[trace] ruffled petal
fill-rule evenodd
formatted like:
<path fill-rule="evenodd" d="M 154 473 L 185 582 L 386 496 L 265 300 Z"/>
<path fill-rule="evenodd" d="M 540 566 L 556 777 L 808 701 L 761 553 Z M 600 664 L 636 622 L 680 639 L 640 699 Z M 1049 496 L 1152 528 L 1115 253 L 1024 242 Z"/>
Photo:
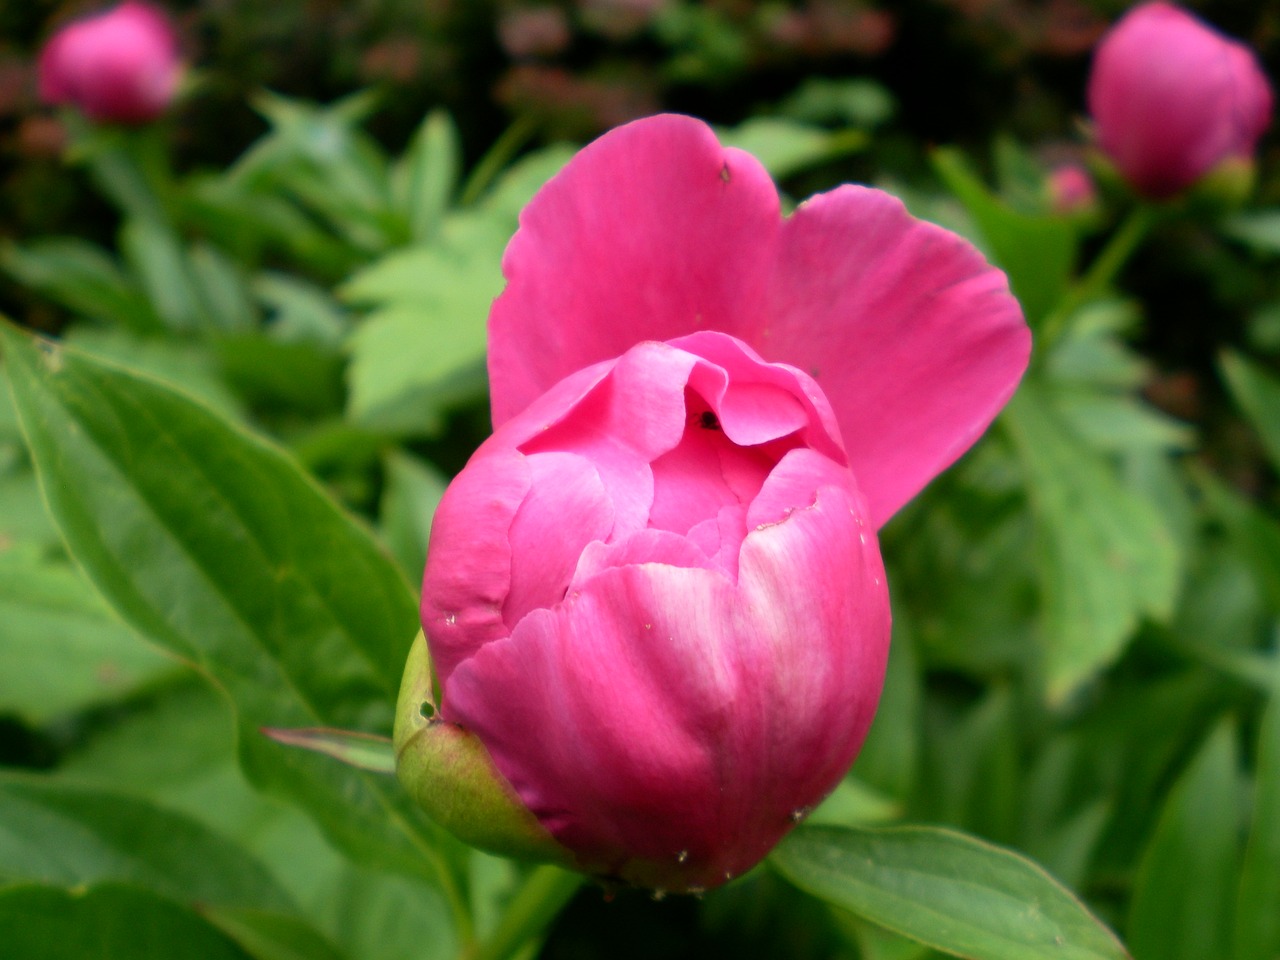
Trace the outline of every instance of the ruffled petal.
<path fill-rule="evenodd" d="M 486 454 L 478 453 L 447 489 L 435 514 L 428 549 L 430 560 L 425 571 L 420 612 L 437 675 L 443 685 L 457 665 L 487 643 L 509 634 L 502 616 L 512 581 L 512 551 L 509 532 L 520 506 L 531 486 L 531 472 L 525 458 L 515 451 L 499 450 Z"/>
<path fill-rule="evenodd" d="M 508 286 L 495 303 L 490 317 L 489 369 L 494 425 L 507 421 L 558 380 L 583 366 L 620 355 L 641 340 L 666 340 L 704 328 L 733 333 L 757 324 L 780 223 L 777 191 L 764 169 L 751 155 L 721 146 L 708 126 L 691 118 L 668 114 L 620 127 L 583 149 L 526 207 L 502 263 Z"/>
<path fill-rule="evenodd" d="M 765 323 L 745 338 L 768 359 L 793 364 L 813 377 L 825 393 L 838 420 L 849 460 L 877 527 L 974 443 L 1013 393 L 1029 360 L 1030 333 L 1002 272 L 988 264 L 970 244 L 938 226 L 912 218 L 897 198 L 869 188 L 846 186 L 803 203 L 785 225 L 775 283 Z"/>

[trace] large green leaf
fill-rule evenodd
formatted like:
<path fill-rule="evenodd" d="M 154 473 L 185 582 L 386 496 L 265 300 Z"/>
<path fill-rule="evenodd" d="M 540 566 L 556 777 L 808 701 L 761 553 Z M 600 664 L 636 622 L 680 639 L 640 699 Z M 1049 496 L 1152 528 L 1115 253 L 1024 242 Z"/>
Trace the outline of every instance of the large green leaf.
<path fill-rule="evenodd" d="M 193 910 L 145 891 L 126 886 L 111 885 L 81 891 L 25 884 L 0 889 L 0 956 L 14 960 L 224 960 L 275 960 L 245 950 Z"/>
<path fill-rule="evenodd" d="M 142 799 L 22 774 L 0 773 L 0 883 L 32 882 L 69 888 L 87 887 L 106 882 L 126 882 L 180 902 L 281 911 L 293 909 L 290 900 L 255 859 L 186 816 L 169 812 Z"/>
<path fill-rule="evenodd" d="M 1272 960 L 1280 955 L 1280 660 L 1274 660 L 1272 665 L 1273 681 L 1271 696 L 1260 725 L 1252 825 L 1245 853 L 1235 917 L 1235 960 Z"/>
<path fill-rule="evenodd" d="M 85 580 L 66 564 L 46 562 L 25 552 L 0 552 L 0 712 L 13 711 L 35 723 L 116 698 L 165 673 L 179 669 L 175 662 L 157 651 L 113 617 Z"/>
<path fill-rule="evenodd" d="M 1138 960 L 1198 960 L 1229 955 L 1233 895 L 1238 876 L 1238 814 L 1240 800 L 1233 723 L 1219 723 L 1170 792 L 1138 870 L 1134 887 L 1127 930 L 1129 942 Z"/>
<path fill-rule="evenodd" d="M 199 664 L 227 690 L 237 709 L 240 760 L 251 780 L 298 801 L 349 854 L 413 875 L 438 875 L 430 839 L 440 836 L 391 779 L 344 768 L 329 759 L 272 743 L 258 733 L 259 727 L 329 726 L 388 734 L 405 651 L 416 626 L 416 604 L 407 584 L 368 533 L 349 518 L 281 452 L 172 389 L 61 347 L 31 342 L 15 329 L 0 325 L 16 405 L 53 514 L 74 557 L 126 622 L 164 647 Z"/>
<path fill-rule="evenodd" d="M 976 960 L 1116 960 L 1128 956 L 1119 941 L 1067 890 L 1035 864 L 1019 855 L 954 831 L 923 827 L 865 829 L 807 827 L 797 830 L 770 856 L 770 863 L 799 888 L 894 931 L 951 954 Z"/>
<path fill-rule="evenodd" d="M 1176 541 L 1153 506 L 1122 485 L 1113 467 L 1077 438 L 1056 415 L 1032 384 L 1025 384 L 1006 410 L 1005 421 L 1025 468 L 1029 494 L 1038 524 L 1041 553 L 1039 569 L 1044 597 L 1045 668 L 1050 698 L 1060 699 L 1116 658 L 1144 614 L 1161 620 L 1169 617 L 1177 594 L 1180 566 Z"/>

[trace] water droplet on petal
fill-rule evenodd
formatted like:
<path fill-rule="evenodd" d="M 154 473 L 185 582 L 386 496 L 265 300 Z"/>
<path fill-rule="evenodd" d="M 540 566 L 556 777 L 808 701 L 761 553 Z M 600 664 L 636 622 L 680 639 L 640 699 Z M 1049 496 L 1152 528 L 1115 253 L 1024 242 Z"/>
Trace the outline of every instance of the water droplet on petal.
<path fill-rule="evenodd" d="M 866 542 L 866 537 L 864 533 L 859 533 L 859 539 L 861 544 L 865 546 L 867 541 Z"/>
<path fill-rule="evenodd" d="M 697 899 L 701 900 L 705 894 L 706 890 L 705 887 L 698 886 L 688 887 L 686 893 L 687 893 Z"/>
<path fill-rule="evenodd" d="M 684 864 L 688 860 L 689 854 L 689 850 L 681 850 L 676 857 L 677 863 Z"/>
<path fill-rule="evenodd" d="M 811 807 L 799 807 L 790 812 L 790 819 L 795 823 L 799 823 L 808 816 L 812 809 Z"/>
<path fill-rule="evenodd" d="M 444 621 L 446 625 L 452 626 L 456 624 L 457 620 L 457 615 L 454 613 L 449 613 L 444 617 Z"/>
<path fill-rule="evenodd" d="M 667 894 L 665 890 L 661 889 L 654 889 L 651 894 L 651 899 L 655 902 L 660 902 L 664 900 Z"/>

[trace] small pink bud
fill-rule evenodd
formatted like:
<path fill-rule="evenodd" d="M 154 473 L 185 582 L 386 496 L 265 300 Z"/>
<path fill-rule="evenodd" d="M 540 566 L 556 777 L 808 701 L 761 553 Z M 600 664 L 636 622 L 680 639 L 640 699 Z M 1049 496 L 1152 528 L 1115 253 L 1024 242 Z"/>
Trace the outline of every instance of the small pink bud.
<path fill-rule="evenodd" d="M 1096 50 L 1088 90 L 1089 108 L 1096 125 L 1099 145 L 1135 191 L 1151 199 L 1167 199 L 1185 190 L 1227 158 L 1249 158 L 1271 119 L 1272 91 L 1251 49 L 1226 37 L 1187 12 L 1166 2 L 1151 2 L 1135 8 L 1114 25 Z"/>
<path fill-rule="evenodd" d="M 43 50 L 39 60 L 39 94 L 46 103 L 75 105 L 92 121 L 107 123 L 140 124 L 153 120 L 165 111 L 175 95 L 182 71 L 175 34 L 164 12 L 136 0 L 127 0 L 111 10 L 67 25 L 53 36 Z"/>
<path fill-rule="evenodd" d="M 1071 216 L 1087 212 L 1093 209 L 1097 202 L 1097 192 L 1092 178 L 1084 168 L 1077 164 L 1063 164 L 1049 173 L 1047 184 L 1050 206 L 1054 213 L 1065 216 Z"/>

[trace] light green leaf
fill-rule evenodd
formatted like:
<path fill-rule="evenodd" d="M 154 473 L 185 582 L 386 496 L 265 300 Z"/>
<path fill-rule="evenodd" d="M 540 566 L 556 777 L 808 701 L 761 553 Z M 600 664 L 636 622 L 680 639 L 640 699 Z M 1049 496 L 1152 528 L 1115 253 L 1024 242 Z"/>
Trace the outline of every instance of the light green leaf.
<path fill-rule="evenodd" d="M 341 955 L 327 939 L 304 921 L 294 916 L 250 908 L 215 907 L 201 911 L 207 921 L 220 930 L 257 960 L 340 960 Z"/>
<path fill-rule="evenodd" d="M 119 244 L 124 257 L 139 281 L 153 309 L 170 330 L 189 332 L 210 325 L 189 273 L 189 264 L 181 242 L 172 228 L 156 220 L 136 218 L 125 222 L 120 231 Z"/>
<path fill-rule="evenodd" d="M 1273 654 L 1271 696 L 1260 722 L 1252 824 L 1245 852 L 1235 919 L 1235 960 L 1272 960 L 1280 955 L 1280 662 Z"/>
<path fill-rule="evenodd" d="M 1273 467 L 1280 469 L 1280 380 L 1264 371 L 1238 354 L 1227 352 L 1221 356 L 1221 369 L 1235 399 L 1258 433 Z"/>
<path fill-rule="evenodd" d="M 251 780 L 299 803 L 353 856 L 412 874 L 442 877 L 431 843 L 440 835 L 392 781 L 342 767 L 329 759 L 277 745 L 257 733 L 262 726 L 325 726 L 388 733 L 405 652 L 416 626 L 416 603 L 404 580 L 366 531 L 354 523 L 280 451 L 168 388 L 59 346 L 33 344 L 11 327 L 0 326 L 0 336 L 20 417 L 54 516 L 74 557 L 125 621 L 164 647 L 199 664 L 222 684 L 237 707 L 240 760 Z"/>
<path fill-rule="evenodd" d="M 1143 615 L 1163 620 L 1171 614 L 1179 583 L 1180 563 L 1176 542 L 1151 504 L 1122 486 L 1114 469 L 1075 437 L 1056 416 L 1032 383 L 1025 384 L 1007 408 L 1004 419 L 1026 471 L 1028 493 L 1036 515 L 1041 549 L 1040 574 L 1044 599 L 1045 668 L 1050 698 L 1058 701 L 1118 656 Z"/>
<path fill-rule="evenodd" d="M 1261 253 L 1272 254 L 1280 254 L 1280 209 L 1270 208 L 1236 215 L 1222 224 L 1223 233 Z"/>
<path fill-rule="evenodd" d="M 1129 942 L 1136 957 L 1163 960 L 1199 960 L 1227 955 L 1232 923 L 1231 907 L 1239 870 L 1238 814 L 1240 798 L 1233 724 L 1224 720 L 1214 730 L 1170 792 L 1140 864 L 1134 886 L 1127 929 Z"/>
<path fill-rule="evenodd" d="M 247 952 L 191 909 L 133 887 L 112 885 L 83 890 L 67 890 L 27 884 L 0 889 L 0 930 L 4 930 L 3 955 L 19 960 L 233 960 L 273 960 Z"/>
<path fill-rule="evenodd" d="M 39 725 L 57 716 L 116 699 L 163 675 L 182 669 L 170 658 L 163 655 L 114 618 L 89 585 L 69 566 L 0 551 L 0 712 L 11 711 Z"/>
<path fill-rule="evenodd" d="M 1032 862 L 1012 852 L 953 831 L 923 827 L 864 829 L 802 827 L 785 840 L 768 861 L 798 888 L 900 934 L 956 956 L 985 960 L 1119 960 L 1128 956 L 1119 941 L 1070 892 Z"/>
<path fill-rule="evenodd" d="M 869 135 L 861 130 L 830 131 L 785 119 L 766 117 L 755 117 L 733 128 L 719 129 L 716 134 L 724 145 L 744 150 L 757 158 L 775 179 L 784 179 L 815 165 L 864 149 L 870 141 Z"/>
<path fill-rule="evenodd" d="M 977 224 L 993 260 L 1008 274 L 1011 287 L 1032 326 L 1045 317 L 1065 294 L 1077 252 L 1075 228 L 1061 218 L 1029 215 L 1013 210 L 992 194 L 970 168 L 964 155 L 953 149 L 939 149 L 933 155 L 934 167 L 948 188 L 964 205 Z"/>
<path fill-rule="evenodd" d="M 398 208 L 407 211 L 412 239 L 417 243 L 426 243 L 433 239 L 440 227 L 450 199 L 457 186 L 462 162 L 460 137 L 457 127 L 447 113 L 437 110 L 428 114 L 416 132 L 407 151 L 392 172 L 392 184 Z"/>
<path fill-rule="evenodd" d="M 31 882 L 70 888 L 113 882 L 128 883 L 180 902 L 290 911 L 293 904 L 261 865 L 249 855 L 192 820 L 139 799 L 22 774 L 0 773 L 0 882 Z"/>

